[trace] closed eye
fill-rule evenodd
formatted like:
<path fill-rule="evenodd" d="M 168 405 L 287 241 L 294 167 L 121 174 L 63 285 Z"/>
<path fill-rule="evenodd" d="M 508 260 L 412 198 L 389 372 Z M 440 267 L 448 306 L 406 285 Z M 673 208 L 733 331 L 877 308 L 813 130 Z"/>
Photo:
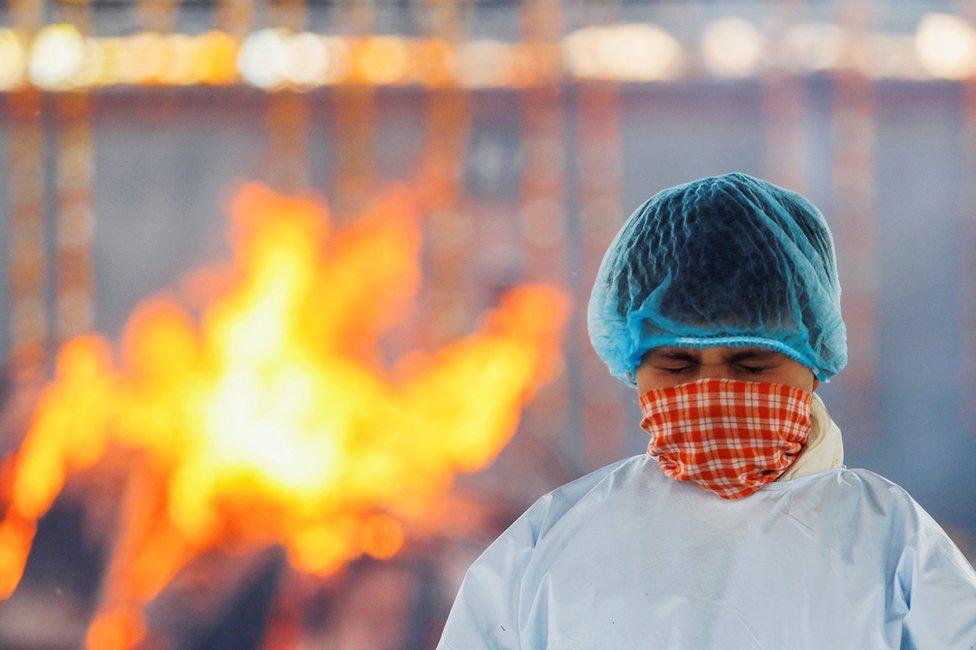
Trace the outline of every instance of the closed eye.
<path fill-rule="evenodd" d="M 771 369 L 771 366 L 764 367 L 760 367 L 746 366 L 740 365 L 739 369 L 747 373 L 752 374 L 758 374 L 767 370 Z"/>
<path fill-rule="evenodd" d="M 692 369 L 694 366 L 685 366 L 678 368 L 666 368 L 658 367 L 658 369 L 671 374 L 677 374 L 685 372 Z"/>

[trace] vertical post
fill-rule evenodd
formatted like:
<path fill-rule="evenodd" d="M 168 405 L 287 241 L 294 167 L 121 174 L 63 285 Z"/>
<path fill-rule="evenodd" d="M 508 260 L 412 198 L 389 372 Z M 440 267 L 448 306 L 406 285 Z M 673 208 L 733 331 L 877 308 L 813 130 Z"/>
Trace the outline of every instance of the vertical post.
<path fill-rule="evenodd" d="M 546 282 L 564 288 L 568 283 L 567 252 L 568 232 L 565 199 L 566 133 L 561 52 L 563 11 L 561 0 L 529 0 L 523 5 L 521 17 L 522 51 L 528 65 L 522 84 L 522 181 L 519 211 L 519 223 L 527 280 Z M 564 369 L 554 381 L 539 391 L 532 406 L 525 413 L 521 427 L 523 434 L 522 445 L 551 446 L 551 439 L 562 440 L 568 423 L 568 387 L 567 374 Z M 582 450 L 571 447 L 564 452 L 573 466 L 583 465 Z M 541 457 L 543 453 L 524 454 L 526 462 L 536 465 L 532 459 Z M 567 337 L 566 346 L 575 346 L 576 342 Z"/>
<path fill-rule="evenodd" d="M 89 93 L 85 90 L 65 92 L 57 98 L 57 116 L 59 120 L 57 155 L 57 293 L 56 297 L 57 327 L 56 336 L 58 343 L 93 329 L 94 324 L 94 308 L 95 292 L 92 257 L 92 248 L 95 220 L 92 197 L 92 188 L 94 177 L 94 141 L 91 120 L 92 107 Z M 63 18 L 77 28 L 84 38 L 89 35 L 90 7 L 88 0 L 79 0 L 62 6 Z"/>
<path fill-rule="evenodd" d="M 856 63 L 865 59 L 861 50 L 869 42 L 864 36 L 871 31 L 874 21 L 874 8 L 871 0 L 858 0 L 854 2 L 837 2 L 837 22 L 849 31 L 843 60 L 848 63 L 836 71 L 834 79 L 833 168 L 833 214 L 843 296 L 843 309 L 848 335 L 849 360 L 844 379 L 857 396 L 859 407 L 853 429 L 862 432 L 862 441 L 879 430 L 875 364 L 876 355 L 875 342 L 876 317 L 874 299 L 879 287 L 875 245 L 875 176 L 874 157 L 875 135 L 875 99 L 872 81 Z"/>
<path fill-rule="evenodd" d="M 47 262 L 44 196 L 46 174 L 42 93 L 29 83 L 7 95 L 6 106 L 10 128 L 9 145 L 5 167 L 9 170 L 10 224 L 9 246 L 11 301 L 9 368 L 12 391 L 16 400 L 31 393 L 31 388 L 43 381 L 50 331 L 46 303 Z M 43 3 L 38 0 L 14 0 L 10 6 L 11 20 L 22 43 L 29 43 L 40 28 L 43 20 Z M 19 411 L 24 409 L 15 404 L 9 406 Z"/>
<path fill-rule="evenodd" d="M 807 191 L 807 179 L 806 166 L 808 150 L 805 134 L 806 94 L 801 77 L 788 71 L 775 64 L 766 67 L 762 80 L 762 104 L 764 119 L 764 160 L 765 176 L 773 182 L 803 194 Z M 765 33 L 773 35 L 783 34 L 795 20 L 798 4 L 795 0 L 788 0 L 771 7 Z"/>
<path fill-rule="evenodd" d="M 570 374 L 580 407 L 581 436 L 586 450 L 586 463 L 589 468 L 606 464 L 627 454 L 629 446 L 628 420 L 625 409 L 636 409 L 636 398 L 626 401 L 621 399 L 623 385 L 611 377 L 589 342 L 586 326 L 586 308 L 591 288 L 604 252 L 623 220 L 620 192 L 621 172 L 621 125 L 620 86 L 617 81 L 583 77 L 576 82 L 577 92 L 576 126 L 578 154 L 577 179 L 574 185 L 578 192 L 578 217 L 576 221 L 576 237 L 579 242 L 579 267 L 573 270 L 576 305 L 573 327 L 576 337 L 572 339 L 573 355 L 582 368 Z M 587 22 L 612 23 L 618 20 L 619 8 L 614 1 L 600 4 L 601 13 L 597 14 L 593 5 L 585 15 Z"/>
<path fill-rule="evenodd" d="M 267 97 L 266 125 L 268 138 L 268 174 L 270 183 L 276 190 L 289 194 L 299 194 L 308 188 L 308 111 L 305 96 L 293 88 L 273 90 Z M 306 22 L 306 0 L 281 0 L 269 5 L 271 26 L 283 28 L 292 33 L 303 30 Z"/>
<path fill-rule="evenodd" d="M 253 0 L 217 0 L 214 10 L 213 23 L 215 29 L 222 31 L 243 40 L 251 28 L 254 12 Z"/>
<path fill-rule="evenodd" d="M 137 13 L 137 23 L 147 30 L 165 34 L 173 31 L 179 6 L 176 0 L 139 0 L 136 7 Z"/>
<path fill-rule="evenodd" d="M 358 80 L 355 75 L 349 75 L 332 89 L 337 159 L 333 196 L 331 201 L 338 221 L 355 214 L 367 203 L 374 190 L 375 180 L 373 141 L 375 124 L 375 110 L 374 89 L 364 80 Z M 336 0 L 336 19 L 341 33 L 354 39 L 370 33 L 374 19 L 373 0 Z"/>
<path fill-rule="evenodd" d="M 970 398 L 963 400 L 962 421 L 971 423 L 976 421 L 976 399 L 971 399 L 976 393 L 976 343 L 970 333 L 976 332 L 976 194 L 972 181 L 976 176 L 976 75 L 972 74 L 962 81 L 963 87 L 963 152 L 964 160 L 961 196 L 963 208 L 959 211 L 964 220 L 962 254 L 960 274 L 963 294 L 961 298 L 963 311 L 962 336 L 963 380 L 964 384 L 962 394 Z M 976 20 L 976 1 L 968 0 L 964 5 L 964 15 L 971 21 Z"/>
<path fill-rule="evenodd" d="M 468 94 L 462 87 L 432 81 L 426 97 L 427 131 L 426 148 L 419 180 L 424 212 L 424 282 L 428 288 L 420 297 L 423 326 L 422 345 L 429 348 L 437 347 L 462 334 L 470 327 L 476 279 L 471 272 L 473 220 L 462 204 L 465 198 L 461 180 L 470 123 Z M 452 49 L 462 36 L 466 15 L 458 4 L 441 0 L 417 0 L 414 8 L 424 24 L 423 30 L 428 38 L 443 39 Z"/>

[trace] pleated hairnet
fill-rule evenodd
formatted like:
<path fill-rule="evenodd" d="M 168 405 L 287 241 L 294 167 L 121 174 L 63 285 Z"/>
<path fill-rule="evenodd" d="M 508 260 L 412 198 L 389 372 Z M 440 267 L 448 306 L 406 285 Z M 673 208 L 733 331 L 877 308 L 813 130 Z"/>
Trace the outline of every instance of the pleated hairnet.
<path fill-rule="evenodd" d="M 744 173 L 732 173 L 698 180 L 661 191 L 639 206 L 624 223 L 602 260 L 588 304 L 587 323 L 591 343 L 612 374 L 631 385 L 636 385 L 635 371 L 646 351 L 659 346 L 695 347 L 753 345 L 774 349 L 812 369 L 820 381 L 827 381 L 846 365 L 846 328 L 841 314 L 839 285 L 832 237 L 821 212 L 801 195 Z"/>

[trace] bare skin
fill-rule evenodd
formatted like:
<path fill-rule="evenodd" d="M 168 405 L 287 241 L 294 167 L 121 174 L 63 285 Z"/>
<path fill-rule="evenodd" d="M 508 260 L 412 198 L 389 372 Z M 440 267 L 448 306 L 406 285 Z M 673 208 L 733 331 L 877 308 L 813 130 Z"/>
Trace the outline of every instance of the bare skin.
<path fill-rule="evenodd" d="M 763 347 L 730 347 L 720 346 L 696 349 L 687 347 L 667 346 L 653 349 L 646 354 L 636 372 L 637 388 L 639 395 L 654 389 L 673 386 L 706 378 L 723 378 L 784 384 L 812 392 L 821 384 L 811 369 L 781 353 Z"/>

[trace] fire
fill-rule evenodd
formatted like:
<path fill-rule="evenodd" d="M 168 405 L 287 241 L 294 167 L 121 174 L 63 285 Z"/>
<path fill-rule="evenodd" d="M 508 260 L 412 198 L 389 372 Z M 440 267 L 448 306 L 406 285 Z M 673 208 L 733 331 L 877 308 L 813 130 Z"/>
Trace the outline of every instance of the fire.
<path fill-rule="evenodd" d="M 433 352 L 409 352 L 389 368 L 380 360 L 380 339 L 409 309 L 420 284 L 418 211 L 413 193 L 403 187 L 391 190 L 348 226 L 336 230 L 322 201 L 284 197 L 256 184 L 243 187 L 231 205 L 232 261 L 192 274 L 176 297 L 156 297 L 141 305 L 128 321 L 117 360 L 107 341 L 93 334 L 67 342 L 58 354 L 55 379 L 45 388 L 23 443 L 0 467 L 0 598 L 11 595 L 20 581 L 37 524 L 71 477 L 122 462 L 127 477 L 100 609 L 87 635 L 90 648 L 133 647 L 146 633 L 141 611 L 193 557 L 212 549 L 235 553 L 279 543 L 296 570 L 326 577 L 363 553 L 378 558 L 392 557 L 429 519 L 432 506 L 447 495 L 455 473 L 475 471 L 491 462 L 514 434 L 521 410 L 540 386 L 560 372 L 559 338 L 570 308 L 565 295 L 549 286 L 527 285 L 510 290 L 497 308 L 483 315 L 481 330 Z"/>

